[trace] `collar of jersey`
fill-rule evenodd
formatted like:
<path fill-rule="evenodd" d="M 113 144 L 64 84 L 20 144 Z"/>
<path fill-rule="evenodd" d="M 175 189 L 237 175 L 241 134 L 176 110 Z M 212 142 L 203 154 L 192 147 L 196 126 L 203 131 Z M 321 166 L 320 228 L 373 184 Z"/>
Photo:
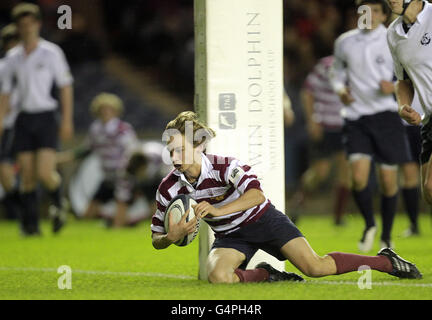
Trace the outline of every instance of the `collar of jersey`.
<path fill-rule="evenodd" d="M 110 120 L 107 123 L 103 124 L 103 122 L 99 120 L 100 121 L 102 126 L 105 128 L 108 133 L 113 133 L 117 129 L 119 120 L 118 118 L 114 118 Z"/>
<path fill-rule="evenodd" d="M 382 24 L 380 24 L 377 28 L 371 31 L 368 31 L 368 32 L 360 30 L 360 31 L 357 38 L 359 40 L 372 40 L 376 38 L 380 37 L 381 33 L 386 30 L 385 26 Z"/>
<path fill-rule="evenodd" d="M 426 12 L 431 9 L 431 4 L 425 1 L 424 2 L 424 6 L 421 12 L 417 15 L 417 20 L 413 23 L 412 27 L 413 26 L 417 23 L 421 24 L 425 21 L 426 17 Z M 395 30 L 398 35 L 402 37 L 407 38 L 408 36 L 406 32 L 404 31 L 403 26 L 403 18 L 401 15 L 398 19 L 397 24 L 396 26 L 395 24 Z"/>
<path fill-rule="evenodd" d="M 416 22 L 419 22 L 421 24 L 426 19 L 425 14 L 426 16 L 426 11 L 430 9 L 431 4 L 425 1 L 422 2 L 424 2 L 424 6 L 422 10 L 417 16 Z"/>
<path fill-rule="evenodd" d="M 40 37 L 36 47 L 30 54 L 28 57 L 32 56 L 32 55 L 40 49 L 42 44 L 45 40 L 41 37 Z M 24 45 L 21 43 L 16 47 L 19 48 L 19 52 L 21 55 L 25 55 L 25 52 Z"/>
<path fill-rule="evenodd" d="M 205 155 L 204 153 L 201 153 L 202 160 L 201 167 L 201 173 L 199 177 L 198 178 L 197 183 L 201 182 L 202 181 L 202 177 L 207 176 L 207 174 L 211 165 L 210 161 L 209 160 Z M 174 174 L 179 177 L 181 181 L 187 184 L 192 186 L 192 185 L 187 179 L 184 174 L 176 169 L 175 169 L 173 173 Z"/>

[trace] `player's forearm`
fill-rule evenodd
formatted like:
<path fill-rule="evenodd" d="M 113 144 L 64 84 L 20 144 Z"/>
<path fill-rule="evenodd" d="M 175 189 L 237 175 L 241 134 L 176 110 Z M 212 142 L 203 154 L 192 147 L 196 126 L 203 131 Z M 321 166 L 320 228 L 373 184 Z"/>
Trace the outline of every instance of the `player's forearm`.
<path fill-rule="evenodd" d="M 62 121 L 65 122 L 71 123 L 72 122 L 73 112 L 73 90 L 72 86 L 66 86 L 61 88 L 60 89 L 60 99 L 62 115 Z"/>
<path fill-rule="evenodd" d="M 152 244 L 154 248 L 159 250 L 164 249 L 170 246 L 173 242 L 173 241 L 168 238 L 168 234 L 153 234 L 152 239 Z"/>
<path fill-rule="evenodd" d="M 85 145 L 76 148 L 72 150 L 62 151 L 63 152 L 58 152 L 56 157 L 57 159 L 57 164 L 62 164 L 73 161 L 82 159 L 89 155 L 92 151 L 90 147 Z"/>
<path fill-rule="evenodd" d="M 399 80 L 396 84 L 395 92 L 397 100 L 399 107 L 403 106 L 404 105 L 411 105 L 414 95 L 414 89 L 411 81 L 409 80 Z"/>
<path fill-rule="evenodd" d="M 5 94 L 1 94 L 0 97 L 0 136 L 2 135 L 3 129 L 3 121 L 9 109 L 9 95 Z"/>
<path fill-rule="evenodd" d="M 335 55 L 334 57 L 334 61 L 329 71 L 329 79 L 334 92 L 338 93 L 345 89 L 346 85 L 345 85 L 347 77 L 347 71 L 345 66 L 345 62 L 341 59 L 340 59 Z"/>
<path fill-rule="evenodd" d="M 307 123 L 309 123 L 313 121 L 314 107 L 314 97 L 308 90 L 304 89 L 301 92 L 301 96 L 303 108 L 305 112 L 306 120 Z"/>
<path fill-rule="evenodd" d="M 56 160 L 57 164 L 62 164 L 70 162 L 75 160 L 74 151 L 70 150 L 65 151 L 59 152 L 58 152 L 56 156 Z"/>
<path fill-rule="evenodd" d="M 0 116 L 2 121 L 7 114 L 9 109 L 10 109 L 9 101 L 9 95 L 3 94 L 1 94 L 0 97 Z"/>
<path fill-rule="evenodd" d="M 247 210 L 263 203 L 266 199 L 264 195 L 261 190 L 257 189 L 250 189 L 237 199 L 223 206 L 218 208 L 219 212 L 218 216 L 227 215 L 236 212 Z"/>

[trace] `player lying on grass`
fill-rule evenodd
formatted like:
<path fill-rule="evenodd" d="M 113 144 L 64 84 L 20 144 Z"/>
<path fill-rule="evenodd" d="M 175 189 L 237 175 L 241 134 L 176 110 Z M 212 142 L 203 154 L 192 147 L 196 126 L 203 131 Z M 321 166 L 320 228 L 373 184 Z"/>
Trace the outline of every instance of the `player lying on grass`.
<path fill-rule="evenodd" d="M 113 223 L 115 227 L 125 226 L 127 206 L 130 196 L 128 191 L 127 182 L 124 178 L 124 171 L 127 165 L 129 153 L 135 146 L 137 141 L 135 132 L 132 126 L 119 118 L 123 110 L 123 102 L 117 95 L 109 93 L 101 93 L 92 99 L 90 108 L 92 113 L 96 118 L 90 127 L 88 136 L 82 146 L 74 150 L 65 151 L 57 154 L 57 163 L 61 164 L 71 161 L 83 158 L 92 152 L 94 152 L 100 157 L 104 178 L 93 197 L 84 214 L 84 218 L 93 218 L 99 215 L 101 204 L 105 203 L 112 199 L 116 199 L 116 208 L 117 212 Z"/>
<path fill-rule="evenodd" d="M 157 249 L 164 249 L 188 234 L 194 232 L 197 219 L 204 218 L 215 233 L 216 239 L 208 258 L 208 279 L 212 283 L 258 282 L 263 281 L 302 280 L 298 275 L 278 271 L 265 263 L 261 263 L 252 270 L 244 270 L 248 263 L 257 250 L 261 249 L 281 260 L 288 260 L 304 274 L 310 277 L 319 277 L 357 271 L 360 266 L 367 265 L 372 269 L 391 274 L 400 278 L 422 278 L 421 274 L 415 265 L 401 258 L 388 247 L 379 251 L 377 256 L 367 256 L 337 252 L 333 252 L 322 257 L 316 254 L 302 234 L 286 215 L 276 209 L 262 191 L 257 177 L 249 166 L 234 158 L 206 154 L 205 149 L 209 139 L 215 135 L 214 131 L 198 121 L 196 114 L 192 112 L 183 112 L 167 125 L 165 133 L 169 137 L 168 148 L 175 169 L 163 179 L 156 193 L 157 209 L 152 219 L 152 244 Z M 177 224 L 170 225 L 169 232 L 165 233 L 164 222 L 167 207 L 172 199 L 179 194 L 188 194 L 199 203 L 194 208 L 196 217 L 188 222 L 183 219 Z"/>

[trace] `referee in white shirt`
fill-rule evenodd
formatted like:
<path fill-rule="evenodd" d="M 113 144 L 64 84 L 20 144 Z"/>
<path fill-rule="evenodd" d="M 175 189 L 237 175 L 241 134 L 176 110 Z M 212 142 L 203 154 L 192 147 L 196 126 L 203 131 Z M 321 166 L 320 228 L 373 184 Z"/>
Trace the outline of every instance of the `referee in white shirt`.
<path fill-rule="evenodd" d="M 63 225 L 65 215 L 61 209 L 61 197 L 60 192 L 61 178 L 56 169 L 56 152 L 59 132 L 62 140 L 67 140 L 73 137 L 73 91 L 72 86 L 73 80 L 63 52 L 57 45 L 40 38 L 41 20 L 40 8 L 36 5 L 27 3 L 20 3 L 12 9 L 12 18 L 16 24 L 22 43 L 7 53 L 6 59 L 7 69 L 0 102 L 1 108 L 7 108 L 13 82 L 15 81 L 19 95 L 19 101 L 20 113 L 16 121 L 16 137 L 15 144 L 21 176 L 21 195 L 23 208 L 22 231 L 24 235 L 40 234 L 38 223 L 39 218 L 36 187 L 38 180 L 46 188 L 53 200 L 50 210 L 50 214 L 53 219 L 53 231 L 57 232 Z M 61 108 L 61 118 L 59 126 L 56 115 L 56 110 L 59 104 L 51 95 L 51 89 L 55 83 L 59 91 L 59 100 Z"/>
<path fill-rule="evenodd" d="M 388 28 L 388 43 L 393 56 L 397 79 L 396 94 L 399 106 L 399 113 L 402 118 L 412 125 L 421 125 L 422 150 L 420 158 L 423 194 L 425 199 L 432 206 L 432 170 L 430 170 L 432 149 L 432 123 L 430 119 L 432 111 L 432 5 L 425 1 L 417 0 L 388 0 L 393 13 L 400 15 Z M 416 92 L 424 113 L 422 117 L 412 106 L 414 92 Z"/>
<path fill-rule="evenodd" d="M 347 106 L 342 110 L 345 121 L 343 131 L 345 148 L 349 158 L 352 175 L 353 189 L 353 196 L 358 207 L 365 220 L 366 226 L 359 244 L 359 250 L 363 252 L 369 252 L 372 248 L 376 231 L 373 208 L 373 195 L 368 181 L 371 167 L 372 159 L 379 164 L 379 174 L 381 190 L 381 210 L 382 220 L 381 247 L 391 247 L 391 232 L 397 204 L 398 185 L 397 180 L 397 165 L 409 162 L 408 143 L 402 123 L 397 112 L 397 104 L 393 95 L 394 87 L 392 81 L 394 77 L 393 63 L 386 39 L 387 31 L 383 23 L 388 19 L 389 9 L 385 0 L 361 0 L 358 4 L 367 6 L 371 9 L 372 19 L 371 28 L 363 30 L 359 29 L 352 30 L 340 36 L 336 41 L 335 46 L 332 81 L 334 90 L 338 93 L 342 101 Z"/>

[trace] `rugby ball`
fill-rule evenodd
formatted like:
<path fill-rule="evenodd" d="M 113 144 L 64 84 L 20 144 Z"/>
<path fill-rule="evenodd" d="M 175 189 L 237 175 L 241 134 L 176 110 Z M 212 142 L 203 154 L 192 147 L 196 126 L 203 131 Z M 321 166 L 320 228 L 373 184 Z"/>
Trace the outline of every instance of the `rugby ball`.
<path fill-rule="evenodd" d="M 169 222 L 172 218 L 174 223 L 178 223 L 181 219 L 187 210 L 189 209 L 189 214 L 185 221 L 187 222 L 194 218 L 195 216 L 194 210 L 191 206 L 198 203 L 188 195 L 178 195 L 172 199 L 167 207 L 165 216 L 164 221 L 164 225 L 166 233 L 170 232 L 169 231 Z M 192 233 L 187 235 L 173 244 L 180 246 L 185 246 L 192 242 L 198 233 L 199 231 L 199 219 L 197 222 L 196 230 Z"/>

